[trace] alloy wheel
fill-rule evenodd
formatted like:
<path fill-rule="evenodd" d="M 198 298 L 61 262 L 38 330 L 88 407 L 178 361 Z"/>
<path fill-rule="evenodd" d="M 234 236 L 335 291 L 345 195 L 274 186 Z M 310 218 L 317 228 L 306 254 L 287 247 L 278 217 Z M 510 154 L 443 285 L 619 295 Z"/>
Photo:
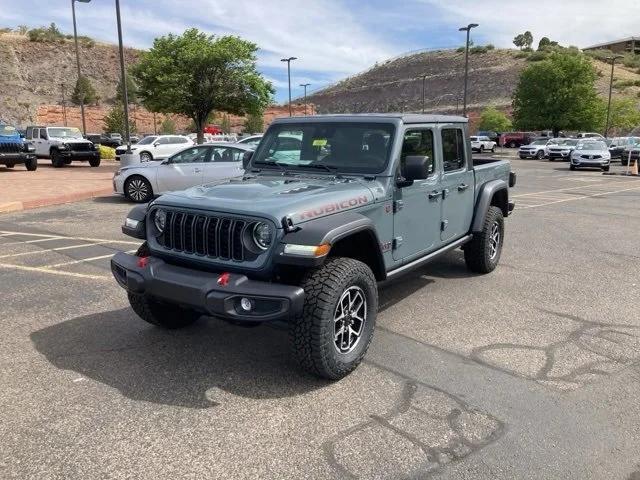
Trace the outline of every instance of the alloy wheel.
<path fill-rule="evenodd" d="M 361 339 L 365 324 L 367 315 L 367 303 L 365 295 L 362 289 L 356 286 L 351 286 L 344 291 L 341 296 L 336 307 L 334 315 L 334 345 L 339 354 L 347 354 L 353 351 Z"/>
<path fill-rule="evenodd" d="M 145 181 L 137 178 L 132 180 L 128 183 L 127 192 L 132 199 L 136 201 L 143 201 L 148 197 L 149 193 L 149 189 Z"/>
<path fill-rule="evenodd" d="M 492 226 L 489 241 L 489 247 L 490 259 L 493 260 L 495 259 L 498 253 L 500 245 L 501 237 L 500 230 L 500 226 L 498 222 L 494 222 Z"/>

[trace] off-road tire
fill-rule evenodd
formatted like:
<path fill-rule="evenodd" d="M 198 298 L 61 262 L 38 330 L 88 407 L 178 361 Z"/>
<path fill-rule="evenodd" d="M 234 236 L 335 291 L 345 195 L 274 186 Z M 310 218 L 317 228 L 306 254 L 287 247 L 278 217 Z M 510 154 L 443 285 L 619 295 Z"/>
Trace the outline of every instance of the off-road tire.
<path fill-rule="evenodd" d="M 65 165 L 65 161 L 61 157 L 59 153 L 55 150 L 53 150 L 50 155 L 51 161 L 54 168 L 61 168 Z"/>
<path fill-rule="evenodd" d="M 187 327 L 195 322 L 201 315 L 199 312 L 183 308 L 173 304 L 162 302 L 146 295 L 142 295 L 129 292 L 128 297 L 131 307 L 138 316 L 145 321 L 156 326 L 167 329 L 175 329 Z"/>
<path fill-rule="evenodd" d="M 15 164 L 11 163 L 7 163 L 6 165 L 5 163 L 5 167 L 10 169 L 13 168 L 14 168 Z"/>
<path fill-rule="evenodd" d="M 99 167 L 102 159 L 98 158 L 96 159 L 90 159 L 89 162 L 90 167 Z"/>
<path fill-rule="evenodd" d="M 301 285 L 305 292 L 303 312 L 290 323 L 290 339 L 293 357 L 305 371 L 322 378 L 336 380 L 345 377 L 359 365 L 367 351 L 373 336 L 378 306 L 378 294 L 375 276 L 367 265 L 357 260 L 341 257 L 334 257 L 327 260 L 321 267 L 311 270 L 303 277 Z M 354 286 L 359 287 L 362 291 L 366 300 L 366 315 L 360 338 L 351 352 L 341 354 L 335 346 L 335 323 L 334 318 L 339 300 L 344 292 Z"/>
<path fill-rule="evenodd" d="M 504 220 L 502 210 L 495 206 L 490 206 L 484 219 L 482 231 L 474 234 L 472 240 L 464 246 L 464 255 L 467 268 L 473 272 L 480 273 L 489 273 L 495 269 L 499 261 L 504 241 Z M 493 258 L 491 254 L 492 234 L 494 225 L 497 225 L 499 230 L 499 242 L 497 246 L 497 252 Z"/>
<path fill-rule="evenodd" d="M 35 158 L 27 160 L 26 159 L 25 166 L 28 171 L 33 171 L 37 170 L 38 164 L 37 159 Z"/>

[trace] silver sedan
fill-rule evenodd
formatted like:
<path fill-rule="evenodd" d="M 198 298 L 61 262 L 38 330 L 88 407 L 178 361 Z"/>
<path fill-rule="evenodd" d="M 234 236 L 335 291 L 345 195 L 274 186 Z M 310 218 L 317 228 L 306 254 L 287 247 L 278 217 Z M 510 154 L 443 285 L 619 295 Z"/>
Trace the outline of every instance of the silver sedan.
<path fill-rule="evenodd" d="M 124 196 L 131 201 L 139 203 L 148 202 L 156 196 L 172 191 L 182 190 L 207 183 L 216 180 L 243 175 L 243 158 L 246 152 L 254 151 L 251 147 L 235 143 L 225 143 L 222 142 L 191 146 L 180 151 L 163 161 L 151 161 L 139 164 L 123 167 L 115 172 L 113 180 L 113 187 L 115 192 Z"/>
<path fill-rule="evenodd" d="M 570 165 L 571 170 L 584 167 L 591 168 L 598 168 L 608 172 L 610 168 L 611 155 L 605 142 L 595 139 L 587 139 L 579 142 L 571 154 Z"/>

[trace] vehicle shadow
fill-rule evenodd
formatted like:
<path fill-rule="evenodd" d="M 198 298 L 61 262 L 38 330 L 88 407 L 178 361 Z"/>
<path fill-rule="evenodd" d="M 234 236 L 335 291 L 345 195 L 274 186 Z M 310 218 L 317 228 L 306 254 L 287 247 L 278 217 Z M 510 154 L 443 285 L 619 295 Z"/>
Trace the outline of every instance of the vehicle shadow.
<path fill-rule="evenodd" d="M 132 207 L 137 205 L 127 200 L 124 196 L 113 194 L 109 194 L 111 195 L 107 195 L 95 197 L 92 198 L 92 202 L 96 203 L 107 204 L 130 204 Z"/>
<path fill-rule="evenodd" d="M 30 337 L 37 351 L 57 368 L 72 371 L 114 388 L 133 400 L 193 408 L 208 408 L 218 405 L 207 397 L 207 392 L 214 387 L 236 395 L 258 399 L 291 397 L 325 386 L 326 382 L 301 373 L 290 359 L 287 333 L 268 326 L 249 328 L 234 327 L 218 319 L 203 317 L 193 325 L 181 330 L 167 331 L 147 325 L 135 315 L 131 309 L 125 308 L 75 318 L 34 332 Z"/>

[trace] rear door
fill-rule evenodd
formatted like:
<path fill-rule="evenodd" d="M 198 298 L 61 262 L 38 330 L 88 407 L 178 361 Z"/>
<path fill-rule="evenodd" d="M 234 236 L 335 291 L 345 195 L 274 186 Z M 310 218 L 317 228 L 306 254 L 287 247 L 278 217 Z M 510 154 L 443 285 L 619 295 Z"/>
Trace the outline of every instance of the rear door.
<path fill-rule="evenodd" d="M 33 132 L 34 138 L 34 143 L 36 150 L 36 155 L 44 157 L 49 156 L 49 145 L 46 128 L 34 128 Z"/>
<path fill-rule="evenodd" d="M 204 166 L 209 159 L 211 154 L 211 147 L 207 146 L 196 146 L 184 150 L 172 156 L 164 163 L 157 167 L 157 193 L 163 193 L 171 191 L 183 190 L 195 186 L 203 184 L 204 180 Z"/>
<path fill-rule="evenodd" d="M 436 132 L 433 128 L 415 128 L 405 129 L 398 177 L 403 177 L 403 169 L 407 156 L 427 156 L 430 160 L 430 174 L 427 179 L 416 181 L 411 185 L 396 189 L 394 196 L 394 221 L 393 256 L 394 260 L 412 259 L 437 248 L 440 243 L 440 238 L 441 194 L 438 182 L 438 171 L 436 167 L 435 153 L 436 149 L 434 143 Z"/>
<path fill-rule="evenodd" d="M 210 160 L 204 164 L 204 184 L 212 181 L 242 175 L 244 171 L 242 167 L 242 159 L 245 151 L 234 147 L 217 146 L 212 148 L 212 154 Z"/>
<path fill-rule="evenodd" d="M 443 166 L 443 172 L 441 186 L 442 192 L 440 236 L 442 242 L 460 237 L 468 232 L 473 212 L 474 196 L 474 174 L 472 168 L 471 155 L 466 142 L 463 128 L 454 124 L 440 126 L 441 154 Z"/>

